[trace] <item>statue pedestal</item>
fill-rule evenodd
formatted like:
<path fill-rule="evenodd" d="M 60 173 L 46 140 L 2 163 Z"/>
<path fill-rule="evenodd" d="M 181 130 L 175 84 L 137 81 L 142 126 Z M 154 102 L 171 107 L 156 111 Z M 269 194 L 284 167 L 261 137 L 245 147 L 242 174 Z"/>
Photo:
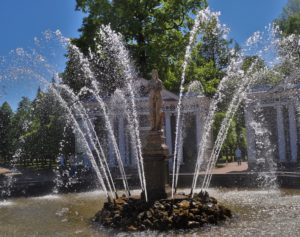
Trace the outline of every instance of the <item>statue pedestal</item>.
<path fill-rule="evenodd" d="M 163 199 L 167 197 L 166 187 L 168 182 L 168 148 L 165 142 L 164 137 L 162 131 L 149 131 L 147 138 L 147 143 L 143 150 L 144 168 L 146 181 L 148 201 L 153 201 Z M 142 198 L 144 195 L 142 192 Z"/>

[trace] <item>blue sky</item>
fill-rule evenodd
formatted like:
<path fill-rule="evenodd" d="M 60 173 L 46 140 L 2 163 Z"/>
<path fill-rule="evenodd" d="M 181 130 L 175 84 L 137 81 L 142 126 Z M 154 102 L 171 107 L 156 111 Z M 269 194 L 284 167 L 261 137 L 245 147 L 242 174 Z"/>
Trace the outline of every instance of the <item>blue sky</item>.
<path fill-rule="evenodd" d="M 215 11 L 221 11 L 220 20 L 224 23 L 231 29 L 230 37 L 237 41 L 239 44 L 243 44 L 255 31 L 260 31 L 264 30 L 264 27 L 270 23 L 281 14 L 282 9 L 287 2 L 287 0 L 208 0 L 211 9 Z"/>
<path fill-rule="evenodd" d="M 75 0 L 0 0 L 0 22 L 1 36 L 0 40 L 1 44 L 0 49 L 0 54 L 2 55 L 15 48 L 20 47 L 25 47 L 32 44 L 34 37 L 39 37 L 41 33 L 48 29 L 53 30 L 60 29 L 66 37 L 74 37 L 79 35 L 77 30 L 81 26 L 82 18 L 82 14 L 75 10 Z"/>
<path fill-rule="evenodd" d="M 40 38 L 43 32 L 47 30 L 55 31 L 59 29 L 65 37 L 75 37 L 79 36 L 78 29 L 81 25 L 83 15 L 79 12 L 75 11 L 75 0 L 0 0 L 0 28 L 1 32 L 0 43 L 0 56 L 6 56 L 12 50 L 18 48 L 29 48 L 33 47 L 34 37 Z M 231 30 L 230 37 L 234 39 L 241 44 L 255 31 L 261 30 L 280 14 L 282 8 L 288 0 L 208 0 L 212 10 L 221 11 L 221 21 L 227 25 Z M 32 81 L 20 80 L 17 82 L 9 82 L 1 80 L 0 83 L 0 105 L 7 99 L 14 109 L 16 108 L 21 96 L 25 95 L 32 98 L 35 94 L 37 85 Z"/>

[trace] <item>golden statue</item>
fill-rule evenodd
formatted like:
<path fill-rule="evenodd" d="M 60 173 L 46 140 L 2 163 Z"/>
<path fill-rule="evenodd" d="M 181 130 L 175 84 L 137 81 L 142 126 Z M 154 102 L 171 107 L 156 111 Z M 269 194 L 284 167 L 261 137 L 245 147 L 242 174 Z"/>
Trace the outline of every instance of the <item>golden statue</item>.
<path fill-rule="evenodd" d="M 151 130 L 154 131 L 158 131 L 162 129 L 162 112 L 161 114 L 162 101 L 161 90 L 163 89 L 163 85 L 161 80 L 160 80 L 158 76 L 158 72 L 155 68 L 152 71 L 152 78 L 149 82 L 148 86 L 150 91 L 149 94 L 149 104 L 150 112 Z"/>

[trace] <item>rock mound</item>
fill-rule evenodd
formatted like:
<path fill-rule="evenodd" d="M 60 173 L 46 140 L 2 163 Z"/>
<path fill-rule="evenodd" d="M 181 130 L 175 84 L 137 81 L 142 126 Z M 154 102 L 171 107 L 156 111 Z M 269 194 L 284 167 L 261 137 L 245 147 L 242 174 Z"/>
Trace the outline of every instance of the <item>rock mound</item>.
<path fill-rule="evenodd" d="M 216 224 L 229 218 L 232 216 L 231 211 L 218 203 L 216 199 L 209 196 L 207 192 L 201 192 L 192 199 L 188 196 L 183 194 L 178 196 L 174 199 L 165 199 L 157 201 L 153 203 L 148 203 L 138 198 L 131 197 L 129 198 L 123 197 L 116 199 L 112 202 L 106 202 L 102 210 L 97 213 L 94 220 L 106 227 L 118 229 L 125 231 L 142 231 L 147 229 L 158 230 L 184 229 L 197 228 L 207 224 Z"/>

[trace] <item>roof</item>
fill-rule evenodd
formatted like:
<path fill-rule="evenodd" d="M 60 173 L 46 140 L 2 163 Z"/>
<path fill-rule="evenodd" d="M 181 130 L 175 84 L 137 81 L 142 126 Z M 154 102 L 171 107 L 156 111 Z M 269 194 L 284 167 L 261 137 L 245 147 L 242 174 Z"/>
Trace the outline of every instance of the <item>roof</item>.
<path fill-rule="evenodd" d="M 169 91 L 164 88 L 163 89 L 161 93 L 161 94 L 163 98 L 163 100 L 167 101 L 168 100 L 179 100 L 179 96 Z M 148 84 L 149 81 L 143 78 L 138 78 L 139 82 L 140 82 L 139 86 L 142 87 L 146 88 Z M 147 95 L 147 93 L 143 95 L 146 97 Z"/>

